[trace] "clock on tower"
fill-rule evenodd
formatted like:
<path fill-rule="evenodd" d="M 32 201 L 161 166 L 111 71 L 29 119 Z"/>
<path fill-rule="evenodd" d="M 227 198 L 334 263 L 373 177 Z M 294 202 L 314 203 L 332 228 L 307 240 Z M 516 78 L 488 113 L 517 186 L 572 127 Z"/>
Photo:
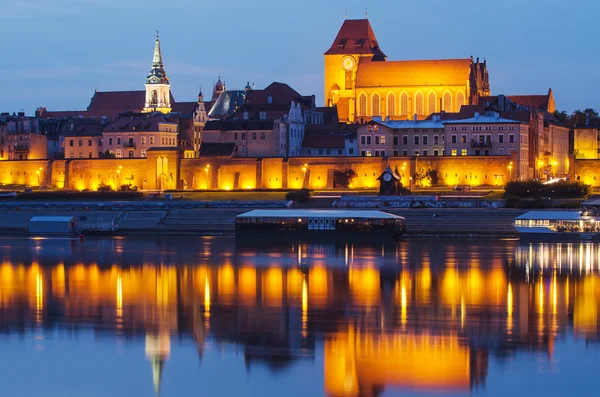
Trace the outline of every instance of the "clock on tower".
<path fill-rule="evenodd" d="M 399 194 L 399 186 L 401 179 L 391 168 L 389 165 L 388 166 L 378 179 L 380 182 L 380 187 L 379 196 L 394 196 Z"/>

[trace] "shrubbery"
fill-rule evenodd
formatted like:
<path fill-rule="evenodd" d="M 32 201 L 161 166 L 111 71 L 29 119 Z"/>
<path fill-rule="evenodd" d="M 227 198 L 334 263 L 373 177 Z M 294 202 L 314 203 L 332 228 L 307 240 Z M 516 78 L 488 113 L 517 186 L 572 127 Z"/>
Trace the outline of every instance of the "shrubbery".
<path fill-rule="evenodd" d="M 579 182 L 561 181 L 553 184 L 545 185 L 537 181 L 526 181 L 524 182 L 514 181 L 508 183 L 505 188 L 505 197 L 549 197 L 553 198 L 564 197 L 585 197 L 589 192 L 590 186 Z"/>
<path fill-rule="evenodd" d="M 109 192 L 113 190 L 111 186 L 103 182 L 98 185 L 97 190 L 99 192 Z"/>
<path fill-rule="evenodd" d="M 138 190 L 137 186 L 130 184 L 125 184 L 120 187 L 121 192 L 122 191 L 131 191 L 135 192 Z"/>
<path fill-rule="evenodd" d="M 307 189 L 303 188 L 303 189 L 291 191 L 286 194 L 285 199 L 289 201 L 294 201 L 300 203 L 305 203 L 309 202 L 310 198 L 310 191 Z"/>

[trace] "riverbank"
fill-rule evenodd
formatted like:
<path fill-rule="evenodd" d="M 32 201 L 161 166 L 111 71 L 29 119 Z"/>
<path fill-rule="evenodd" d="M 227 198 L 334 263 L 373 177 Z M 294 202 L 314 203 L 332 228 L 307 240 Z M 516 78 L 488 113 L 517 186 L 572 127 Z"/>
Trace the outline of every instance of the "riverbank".
<path fill-rule="evenodd" d="M 116 235 L 185 235 L 230 236 L 235 234 L 235 216 L 253 209 L 264 208 L 285 208 L 286 202 L 272 202 L 267 205 L 263 203 L 230 203 L 222 204 L 217 207 L 203 207 L 204 204 L 187 203 L 176 207 L 161 205 L 155 202 L 151 205 L 144 203 L 112 203 L 108 205 L 88 203 L 56 203 L 55 205 L 41 204 L 34 208 L 29 205 L 10 207 L 5 205 L 0 207 L 0 233 L 7 235 L 24 235 L 28 228 L 30 219 L 34 216 L 73 216 L 79 220 L 79 226 L 86 231 L 93 232 L 115 230 Z M 463 237 L 514 237 L 518 236 L 513 227 L 513 219 L 527 210 L 507 209 L 474 208 L 399 209 L 383 208 L 381 210 L 405 217 L 408 230 L 407 235 L 421 237 L 441 236 L 458 238 Z"/>

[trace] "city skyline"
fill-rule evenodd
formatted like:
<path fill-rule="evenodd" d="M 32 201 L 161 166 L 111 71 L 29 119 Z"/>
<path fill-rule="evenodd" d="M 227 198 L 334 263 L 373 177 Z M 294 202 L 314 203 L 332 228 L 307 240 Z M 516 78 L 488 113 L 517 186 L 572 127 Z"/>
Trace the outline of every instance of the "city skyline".
<path fill-rule="evenodd" d="M 213 4 L 199 5 L 186 0 L 170 5 L 166 19 L 159 2 L 134 0 L 124 4 L 89 0 L 82 4 L 71 1 L 45 1 L 31 0 L 18 2 L 1 17 L 6 53 L 21 55 L 6 58 L 0 68 L 0 79 L 5 95 L 0 95 L 0 110 L 10 112 L 23 110 L 30 115 L 40 105 L 55 110 L 85 109 L 94 90 L 141 90 L 151 63 L 150 59 L 155 31 L 160 30 L 165 66 L 177 101 L 194 100 L 201 85 L 205 94 L 213 90 L 211 85 L 220 74 L 229 87 L 241 89 L 250 79 L 260 88 L 278 80 L 287 83 L 305 95 L 314 94 L 320 104 L 323 97 L 323 54 L 330 45 L 343 21 L 346 8 L 348 19 L 365 18 L 364 6 L 368 5 L 368 15 L 382 48 L 390 58 L 399 60 L 480 57 L 488 60 L 493 94 L 545 94 L 550 87 L 555 92 L 557 109 L 570 111 L 597 106 L 599 83 L 569 76 L 577 69 L 576 76 L 592 75 L 600 62 L 600 58 L 585 40 L 591 33 L 591 26 L 584 23 L 593 13 L 584 14 L 578 22 L 563 17 L 586 2 L 534 1 L 524 4 L 512 0 L 502 9 L 472 1 L 449 5 L 437 0 L 403 5 L 367 4 L 361 1 L 334 1 L 324 5 L 310 2 L 300 5 L 263 1 L 261 9 L 252 9 L 236 1 L 218 7 Z M 399 21 L 406 24 L 403 31 L 422 29 L 418 34 L 399 35 Z M 432 8 L 440 11 L 427 14 L 424 18 L 406 18 L 401 15 L 423 15 Z M 457 23 L 466 15 L 483 17 L 464 18 L 466 24 Z M 456 22 L 451 30 L 443 20 Z M 290 21 L 298 21 L 298 27 L 290 29 Z M 310 32 L 303 26 L 310 20 Z M 526 39 L 534 31 L 535 39 Z M 558 23 L 564 29 L 553 29 Z"/>

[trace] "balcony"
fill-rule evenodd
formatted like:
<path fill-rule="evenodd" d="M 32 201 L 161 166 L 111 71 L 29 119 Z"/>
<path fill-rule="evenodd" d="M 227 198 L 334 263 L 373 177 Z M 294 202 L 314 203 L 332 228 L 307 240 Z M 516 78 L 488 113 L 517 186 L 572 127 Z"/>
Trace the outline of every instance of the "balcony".
<path fill-rule="evenodd" d="M 124 142 L 123 145 L 126 148 L 131 148 L 135 149 L 136 148 L 136 144 L 133 142 Z"/>
<path fill-rule="evenodd" d="M 15 150 L 16 152 L 20 152 L 29 151 L 29 144 L 18 144 L 16 145 L 15 146 Z"/>
<path fill-rule="evenodd" d="M 471 141 L 471 147 L 474 148 L 491 148 L 492 146 L 492 142 L 490 141 L 484 141 L 486 142 L 478 141 Z"/>

